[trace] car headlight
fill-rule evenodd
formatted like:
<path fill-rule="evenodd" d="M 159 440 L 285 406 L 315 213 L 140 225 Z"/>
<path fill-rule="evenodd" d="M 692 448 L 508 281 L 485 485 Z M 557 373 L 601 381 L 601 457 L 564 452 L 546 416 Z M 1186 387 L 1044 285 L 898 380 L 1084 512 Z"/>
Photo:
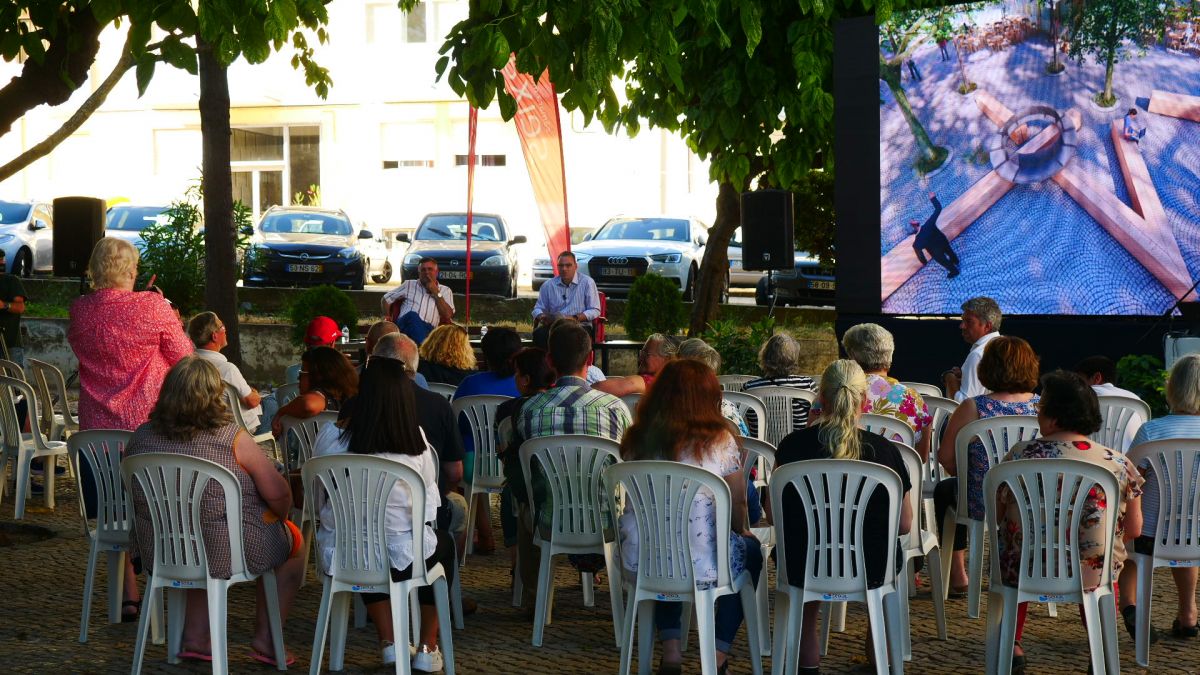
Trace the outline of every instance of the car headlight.
<path fill-rule="evenodd" d="M 338 251 L 337 256 L 344 259 L 357 259 L 361 254 L 357 249 L 352 247 L 347 247 Z"/>
<path fill-rule="evenodd" d="M 480 264 L 481 267 L 489 267 L 504 266 L 506 263 L 506 258 L 502 255 L 494 255 L 483 260 Z"/>
<path fill-rule="evenodd" d="M 403 265 L 418 265 L 422 257 L 421 255 L 414 253 L 405 256 L 403 260 Z"/>
<path fill-rule="evenodd" d="M 549 258 L 539 258 L 533 260 L 533 266 L 538 267 L 551 267 L 551 262 Z"/>
<path fill-rule="evenodd" d="M 681 253 L 665 253 L 661 254 L 650 255 L 650 259 L 654 262 L 659 263 L 676 264 L 680 262 L 682 258 Z"/>

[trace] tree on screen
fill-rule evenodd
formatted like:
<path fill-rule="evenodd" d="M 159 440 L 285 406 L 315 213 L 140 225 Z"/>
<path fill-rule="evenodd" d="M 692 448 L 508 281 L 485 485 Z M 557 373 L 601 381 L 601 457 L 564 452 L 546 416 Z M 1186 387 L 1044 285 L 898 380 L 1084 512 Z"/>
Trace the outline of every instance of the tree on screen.
<path fill-rule="evenodd" d="M 895 13 L 881 25 L 879 59 L 880 77 L 888 86 L 916 141 L 918 155 L 915 163 L 919 171 L 928 172 L 940 167 L 948 156 L 948 149 L 934 144 L 913 109 L 902 84 L 902 68 L 906 61 L 910 60 L 917 48 L 927 41 L 935 28 L 935 15 L 924 11 Z"/>
<path fill-rule="evenodd" d="M 1072 38 L 1070 42 L 1069 54 L 1073 59 L 1081 60 L 1090 55 L 1105 66 L 1105 77 L 1103 89 L 1096 97 L 1096 102 L 1106 106 L 1115 105 L 1116 99 L 1112 85 L 1116 63 L 1146 53 L 1140 44 L 1149 35 L 1161 33 L 1165 20 L 1165 13 L 1156 0 L 1087 0 L 1075 14 Z"/>

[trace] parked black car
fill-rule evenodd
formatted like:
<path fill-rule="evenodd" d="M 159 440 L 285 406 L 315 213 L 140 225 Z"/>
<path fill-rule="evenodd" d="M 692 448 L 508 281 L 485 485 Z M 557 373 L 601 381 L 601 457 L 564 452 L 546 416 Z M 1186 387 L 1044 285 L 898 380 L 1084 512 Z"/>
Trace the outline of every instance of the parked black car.
<path fill-rule="evenodd" d="M 802 252 L 796 252 L 794 269 L 774 272 L 759 279 L 756 288 L 756 305 L 770 305 L 775 295 L 775 305 L 832 305 L 835 297 L 835 272 L 833 268 L 821 266 L 819 261 Z"/>
<path fill-rule="evenodd" d="M 406 233 L 397 234 L 397 241 L 411 243 L 403 259 L 401 274 L 403 280 L 418 279 L 418 265 L 421 258 L 428 257 L 438 261 L 439 281 L 457 293 L 465 292 L 468 272 L 466 261 L 466 213 L 432 213 L 426 215 L 411 237 Z M 509 228 L 499 215 L 475 213 L 472 219 L 471 293 L 493 294 L 511 298 L 517 295 L 518 263 L 514 245 L 526 242 L 526 237 L 522 235 L 511 236 Z"/>
<path fill-rule="evenodd" d="M 379 277 L 391 275 L 386 246 L 368 230 L 358 232 L 344 211 L 315 207 L 288 206 L 271 208 L 264 214 L 253 235 L 253 245 L 245 260 L 244 285 L 249 286 L 299 286 L 328 284 L 353 290 L 363 290 L 369 273 Z"/>

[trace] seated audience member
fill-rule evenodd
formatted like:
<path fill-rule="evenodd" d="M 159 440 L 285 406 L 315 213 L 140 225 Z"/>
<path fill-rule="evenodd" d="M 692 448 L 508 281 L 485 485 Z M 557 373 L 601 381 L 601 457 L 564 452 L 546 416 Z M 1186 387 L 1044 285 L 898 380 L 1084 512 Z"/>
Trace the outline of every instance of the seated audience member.
<path fill-rule="evenodd" d="M 675 358 L 680 343 L 678 339 L 671 336 L 655 333 L 648 337 L 638 355 L 638 374 L 629 376 L 611 377 L 593 385 L 596 389 L 619 397 L 631 394 L 645 394 L 650 388 L 660 370 L 670 361 Z"/>
<path fill-rule="evenodd" d="M 1076 459 L 1101 466 L 1114 474 L 1118 483 L 1119 495 L 1107 495 L 1119 503 L 1111 562 L 1114 579 L 1120 574 L 1126 558 L 1126 542 L 1138 536 L 1142 530 L 1142 476 L 1122 453 L 1094 443 L 1088 437 L 1102 426 L 1097 397 L 1081 376 L 1057 369 L 1041 378 L 1041 396 L 1038 408 L 1039 438 L 1017 443 L 1002 461 L 1029 459 Z M 1079 568 L 1083 589 L 1092 589 L 1099 585 L 1104 554 L 1102 512 L 1107 506 L 1102 495 L 1094 490 L 1088 497 L 1084 509 L 1086 513 L 1076 539 Z M 997 498 L 998 549 L 1003 582 L 1014 587 L 1018 581 L 1022 540 L 1021 511 L 1023 507 L 1008 488 L 1002 488 Z M 1023 669 L 1025 662 L 1021 641 L 1028 603 L 1019 603 L 1015 636 L 1013 672 Z M 1079 608 L 1081 619 L 1084 613 L 1082 604 Z"/>
<path fill-rule="evenodd" d="M 454 573 L 454 547 L 450 536 L 435 530 L 429 523 L 435 521 L 441 501 L 436 481 L 435 455 L 420 426 L 414 397 L 415 387 L 405 375 L 402 363 L 390 358 L 371 359 L 363 376 L 360 390 L 337 425 L 323 425 L 314 443 L 314 456 L 348 453 L 379 456 L 410 467 L 422 476 L 426 492 L 425 513 L 417 515 L 419 522 L 414 523 L 410 496 L 406 484 L 396 483 L 387 498 L 387 546 L 392 578 L 397 581 L 409 579 L 413 573 L 413 538 L 418 529 L 423 539 L 426 566 L 441 564 L 450 584 Z M 443 658 L 438 646 L 438 620 L 432 586 L 422 586 L 417 591 L 421 609 L 420 645 L 411 656 L 411 669 L 424 672 L 440 672 L 443 667 Z M 397 658 L 409 658 L 408 635 L 394 635 L 389 597 L 386 592 L 362 594 L 368 613 L 376 627 L 384 665 L 394 664 Z M 316 533 L 323 569 L 328 570 L 335 552 L 333 508 L 318 496 L 320 526 Z M 407 612 L 409 608 L 406 602 L 395 610 Z M 394 643 L 397 638 L 403 646 L 398 651 Z"/>
<path fill-rule="evenodd" d="M 984 518 L 983 480 L 989 465 L 988 453 L 979 437 L 971 439 L 968 450 L 969 465 L 965 467 L 957 466 L 956 439 L 959 431 L 971 421 L 1003 415 L 1036 415 L 1039 396 L 1033 393 L 1038 384 L 1039 359 L 1027 342 L 1019 337 L 998 336 L 988 342 L 978 363 L 977 371 L 980 384 L 992 393 L 977 395 L 962 401 L 948 420 L 939 446 L 938 459 L 949 477 L 938 483 L 934 490 L 935 508 L 938 526 L 942 527 L 947 508 L 958 503 L 958 475 L 961 470 L 967 472 L 969 518 L 980 520 Z M 969 584 L 964 559 L 968 536 L 965 526 L 959 525 L 953 535 L 953 543 L 945 541 L 952 533 L 941 531 L 942 546 L 952 545 L 954 550 L 950 575 L 950 597 L 964 598 Z"/>
<path fill-rule="evenodd" d="M 854 326 L 847 330 L 842 339 L 842 345 L 848 356 L 863 368 L 867 381 L 867 398 L 862 412 L 893 417 L 903 422 L 914 430 L 914 446 L 924 461 L 928 459 L 931 445 L 932 417 L 921 395 L 888 375 L 894 350 L 894 341 L 891 333 L 878 324 L 867 323 Z M 819 416 L 821 408 L 818 403 L 811 413 L 814 418 Z"/>
<path fill-rule="evenodd" d="M 363 364 L 359 369 L 360 374 L 364 370 L 366 362 L 374 355 L 375 347 L 384 336 L 394 334 L 403 334 L 392 321 L 378 321 L 370 327 L 365 338 L 365 351 L 366 357 Z M 413 374 L 414 384 L 423 389 L 428 389 L 428 384 L 424 376 L 415 372 L 415 364 Z M 414 353 L 416 348 L 414 342 Z"/>
<path fill-rule="evenodd" d="M 278 437 L 282 432 L 281 418 L 287 416 L 302 419 L 312 417 L 323 411 L 340 411 L 344 402 L 358 392 L 358 374 L 344 354 L 330 347 L 315 347 L 302 354 L 299 388 L 299 394 L 296 398 L 279 408 L 272 421 L 271 430 Z"/>
<path fill-rule="evenodd" d="M 228 344 L 225 327 L 214 312 L 203 312 L 190 319 L 187 328 L 188 335 L 197 349 L 195 355 L 213 364 L 221 374 L 222 380 L 236 389 L 240 400 L 242 417 L 250 430 L 258 430 L 261 412 L 261 397 L 257 391 L 250 387 L 236 365 L 230 363 L 220 351 Z"/>
<path fill-rule="evenodd" d="M 125 450 L 126 458 L 146 453 L 167 453 L 184 455 L 214 462 L 231 471 L 237 479 L 242 493 L 242 513 L 232 515 L 241 519 L 244 539 L 242 546 L 248 571 L 255 574 L 275 570 L 280 615 L 285 622 L 303 574 L 301 531 L 287 520 L 293 502 L 289 482 L 246 432 L 235 423 L 225 401 L 224 384 L 216 367 L 203 358 L 184 357 L 168 372 L 149 421 L 138 428 Z M 202 495 L 201 526 L 210 574 L 218 578 L 228 578 L 232 574 L 224 495 L 218 485 L 210 484 Z M 210 661 L 211 657 L 207 592 L 203 589 L 188 589 L 179 657 L 190 660 Z M 152 569 L 155 552 L 151 514 L 141 486 L 135 482 L 130 486 L 133 500 L 136 541 L 144 569 Z M 263 579 L 258 579 L 258 610 L 250 656 L 256 660 L 274 666 L 275 654 L 266 612 Z"/>
<path fill-rule="evenodd" d="M 721 389 L 714 372 L 704 364 L 692 359 L 678 359 L 663 367 L 656 382 L 639 406 L 639 419 L 629 428 L 620 446 L 623 461 L 666 460 L 697 466 L 724 478 L 729 487 L 730 505 L 729 561 L 731 577 L 748 570 L 756 583 L 763 564 L 760 545 L 748 529 L 746 483 L 734 427 L 720 412 Z M 711 492 L 702 487 L 694 499 L 689 518 L 691 567 L 697 585 L 717 580 L 716 514 Z M 656 602 L 653 617 L 663 646 L 660 672 L 677 672 L 681 661 L 681 602 Z M 716 600 L 715 630 L 718 672 L 726 672 L 731 646 L 744 616 L 740 598 L 735 594 L 722 596 Z M 621 562 L 628 571 L 637 572 L 641 538 L 631 506 L 633 500 L 628 500 L 618 523 Z"/>
<path fill-rule="evenodd" d="M 557 327 L 568 324 L 584 326 L 586 328 L 587 323 L 581 323 L 575 319 L 568 317 L 560 317 L 550 324 L 548 330 L 544 330 L 534 331 L 531 339 L 533 346 L 547 351 L 548 345 L 548 337 Z M 604 372 L 593 363 L 588 363 L 586 379 L 591 386 L 608 378 Z M 594 357 L 594 345 L 593 350 L 590 354 Z"/>
<path fill-rule="evenodd" d="M 1167 416 L 1152 420 L 1141 426 L 1131 446 L 1136 448 L 1139 444 L 1159 440 L 1200 438 L 1200 355 L 1190 354 L 1178 359 L 1171 369 L 1166 388 L 1166 397 L 1170 412 Z M 1200 629 L 1197 625 L 1196 593 L 1198 576 L 1196 567 L 1172 567 L 1170 571 L 1177 591 L 1177 612 L 1172 627 L 1172 635 L 1177 638 L 1193 639 L 1200 636 Z M 1145 555 L 1153 555 L 1161 497 L 1157 478 L 1148 462 L 1136 467 L 1145 475 L 1144 492 L 1141 505 L 1142 523 L 1141 535 L 1134 542 L 1134 550 Z M 1122 571 L 1119 580 L 1120 602 L 1125 625 L 1132 637 L 1135 631 L 1136 577 L 1135 565 L 1132 559 Z M 1153 642 L 1157 634 L 1151 629 L 1150 635 Z"/>
<path fill-rule="evenodd" d="M 425 257 L 418 262 L 418 279 L 410 279 L 384 294 L 380 301 L 384 317 L 395 316 L 395 322 L 400 330 L 421 344 L 436 326 L 451 323 L 455 311 L 451 289 L 438 283 L 438 264 L 433 258 Z M 394 313 L 392 304 L 397 302 L 401 303 Z"/>
<path fill-rule="evenodd" d="M 753 389 L 770 386 L 783 386 L 811 390 L 815 389 L 816 384 L 812 377 L 799 374 L 800 346 L 796 340 L 786 333 L 777 333 L 767 340 L 760 349 L 758 359 L 762 376 L 746 382 L 743 386 L 743 392 L 753 393 Z M 807 426 L 810 406 L 806 401 L 793 400 L 793 429 L 798 430 Z M 751 420 L 751 436 L 757 432 L 758 420 Z"/>
<path fill-rule="evenodd" d="M 947 398 L 951 398 L 961 403 L 965 400 L 989 392 L 978 376 L 978 367 L 984 350 L 989 341 L 998 337 L 1003 317 L 1000 307 L 994 299 L 983 296 L 977 296 L 969 299 L 962 304 L 962 319 L 959 327 L 961 336 L 971 347 L 962 365 L 946 371 L 942 374 L 943 388 Z"/>
<path fill-rule="evenodd" d="M 905 495 L 911 487 L 911 482 L 899 451 L 885 438 L 859 428 L 864 402 L 867 396 L 867 381 L 862 369 L 852 360 L 837 360 L 825 369 L 821 379 L 819 395 L 823 413 L 813 426 L 791 433 L 782 440 L 776 454 L 776 467 L 799 461 L 822 459 L 863 460 L 884 466 L 898 473 Z M 897 542 L 886 541 L 887 519 L 890 507 L 885 493 L 877 489 L 869 501 L 863 523 L 864 558 L 869 582 L 878 585 L 884 579 L 888 547 L 897 547 Z M 799 496 L 793 487 L 783 494 L 782 513 L 774 515 L 775 522 L 783 523 L 785 536 L 788 580 L 794 585 L 803 584 L 808 546 L 806 519 Z M 820 657 L 819 620 L 820 601 L 806 602 L 799 651 L 799 672 L 806 675 L 818 673 Z M 908 533 L 914 517 L 909 500 L 903 499 L 898 533 Z"/>
<path fill-rule="evenodd" d="M 1084 358 L 1072 369 L 1084 378 L 1091 386 L 1097 396 L 1118 396 L 1137 400 L 1141 400 L 1135 393 L 1118 387 L 1112 382 L 1116 379 L 1116 365 L 1110 358 L 1100 355 Z M 1135 436 L 1140 428 L 1147 420 L 1142 419 L 1142 414 L 1135 413 L 1131 415 L 1125 430 L 1125 435 L 1118 449 L 1123 453 L 1127 453 Z"/>
<path fill-rule="evenodd" d="M 305 332 L 304 343 L 307 349 L 313 349 L 319 347 L 327 347 L 336 350 L 336 345 L 342 336 L 340 328 L 334 320 L 326 316 L 319 316 L 311 320 Z M 257 433 L 265 433 L 269 430 L 275 431 L 272 425 L 278 414 L 280 406 L 276 393 L 272 392 L 261 400 L 261 423 Z M 301 369 L 305 369 L 302 364 Z"/>
<path fill-rule="evenodd" d="M 534 329 L 533 336 L 535 345 L 544 340 L 538 333 L 548 333 L 550 325 L 557 319 L 562 317 L 576 319 L 594 339 L 594 329 L 591 323 L 600 316 L 599 294 L 594 279 L 580 272 L 575 255 L 568 250 L 558 254 L 556 265 L 559 274 L 545 282 L 539 290 L 539 296 L 532 312 Z"/>
<path fill-rule="evenodd" d="M 424 375 L 428 381 L 448 384 L 458 386 L 465 377 L 476 371 L 476 358 L 465 327 L 455 324 L 449 324 L 436 327 L 420 346 L 421 361 L 418 367 L 418 372 Z"/>

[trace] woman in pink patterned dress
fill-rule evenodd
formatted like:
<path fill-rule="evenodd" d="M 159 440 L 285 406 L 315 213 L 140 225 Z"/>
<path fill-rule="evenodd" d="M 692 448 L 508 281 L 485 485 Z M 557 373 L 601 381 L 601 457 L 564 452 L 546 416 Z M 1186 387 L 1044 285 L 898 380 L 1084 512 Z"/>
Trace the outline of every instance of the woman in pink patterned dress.
<path fill-rule="evenodd" d="M 135 247 L 126 240 L 105 237 L 96 244 L 89 259 L 88 271 L 94 291 L 75 300 L 71 305 L 68 340 L 79 362 L 80 397 L 79 402 L 79 429 L 115 429 L 133 431 L 146 421 L 157 400 L 164 377 L 173 364 L 193 351 L 193 346 L 164 297 L 156 292 L 134 292 L 139 256 Z M 136 620 L 138 603 L 137 581 L 130 566 L 125 576 L 125 620 Z M 94 478 L 84 465 L 80 478 L 80 491 L 90 517 L 96 511 L 97 499 Z"/>

